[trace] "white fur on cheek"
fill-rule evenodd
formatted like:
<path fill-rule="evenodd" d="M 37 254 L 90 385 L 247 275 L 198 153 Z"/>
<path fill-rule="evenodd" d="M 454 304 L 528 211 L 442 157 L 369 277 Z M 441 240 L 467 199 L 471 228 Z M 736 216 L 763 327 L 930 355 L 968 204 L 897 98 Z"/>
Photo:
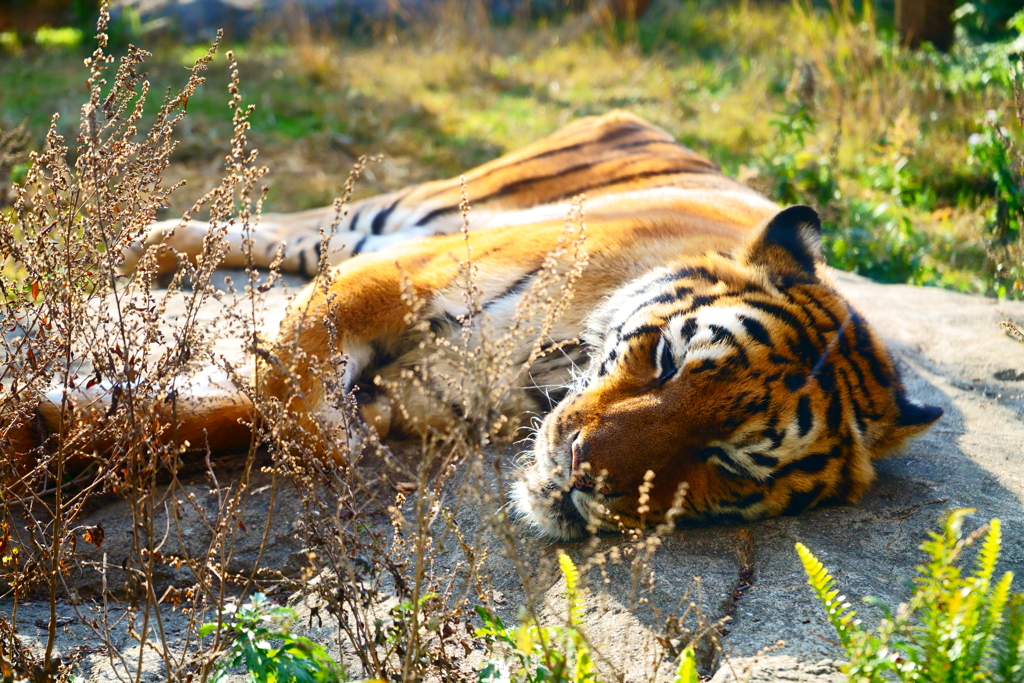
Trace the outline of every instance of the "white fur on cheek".
<path fill-rule="evenodd" d="M 585 536 L 587 532 L 586 526 L 573 517 L 565 517 L 560 511 L 566 497 L 579 492 L 560 490 L 561 498 L 556 499 L 553 492 L 545 496 L 545 487 L 549 480 L 534 465 L 520 472 L 520 480 L 515 483 L 510 492 L 512 506 L 518 518 L 537 530 L 543 536 L 556 540 L 566 541 L 577 540 Z M 573 498 L 572 503 L 577 509 L 581 509 Z"/>

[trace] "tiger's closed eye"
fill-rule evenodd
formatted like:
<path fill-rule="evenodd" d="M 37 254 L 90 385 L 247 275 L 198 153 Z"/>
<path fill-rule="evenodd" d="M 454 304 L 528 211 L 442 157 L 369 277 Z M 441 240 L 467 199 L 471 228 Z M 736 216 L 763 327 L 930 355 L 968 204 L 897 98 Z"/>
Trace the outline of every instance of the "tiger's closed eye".
<path fill-rule="evenodd" d="M 677 374 L 678 368 L 673 355 L 671 345 L 663 334 L 654 348 L 653 355 L 653 362 L 656 372 L 656 380 L 660 386 Z"/>

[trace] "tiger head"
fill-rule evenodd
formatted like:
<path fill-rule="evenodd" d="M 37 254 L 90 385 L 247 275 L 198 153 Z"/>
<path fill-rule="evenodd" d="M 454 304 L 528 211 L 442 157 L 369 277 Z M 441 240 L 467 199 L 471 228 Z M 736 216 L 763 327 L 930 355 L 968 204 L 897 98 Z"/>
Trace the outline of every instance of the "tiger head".
<path fill-rule="evenodd" d="M 797 513 L 816 504 L 857 501 L 875 477 L 872 462 L 937 421 L 943 410 L 909 400 L 890 355 L 868 325 L 819 273 L 821 225 L 817 213 L 807 206 L 792 206 L 772 217 L 732 254 L 711 253 L 659 269 L 620 289 L 591 317 L 585 339 L 592 355 L 589 369 L 538 428 L 531 458 L 512 494 L 519 512 L 547 536 L 571 540 L 596 529 L 619 529 L 672 518 L 750 520 L 766 516 Z"/>

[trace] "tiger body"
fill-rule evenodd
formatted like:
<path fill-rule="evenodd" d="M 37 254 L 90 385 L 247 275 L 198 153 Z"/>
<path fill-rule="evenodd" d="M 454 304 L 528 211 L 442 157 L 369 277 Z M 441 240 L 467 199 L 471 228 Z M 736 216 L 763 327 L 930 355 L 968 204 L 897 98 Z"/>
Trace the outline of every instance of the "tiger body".
<path fill-rule="evenodd" d="M 458 343 L 467 311 L 463 260 L 471 258 L 480 316 L 473 336 L 515 325 L 524 296 L 553 269 L 568 272 L 579 255 L 564 248 L 573 197 L 584 193 L 585 264 L 573 283 L 571 305 L 545 329 L 545 345 L 558 351 L 537 356 L 532 340 L 524 337 L 510 352 L 514 362 L 534 362 L 497 408 L 510 416 L 546 411 L 512 494 L 522 516 L 549 537 L 576 538 L 593 529 L 636 526 L 674 516 L 697 519 L 750 519 L 797 512 L 822 503 L 856 501 L 875 477 L 872 462 L 931 424 L 942 412 L 907 400 L 892 359 L 864 321 L 832 287 L 818 260 L 818 216 L 808 207 L 781 208 L 754 191 L 722 175 L 714 165 L 635 116 L 614 113 L 576 122 L 560 132 L 452 180 L 436 182 L 355 203 L 336 227 L 346 245 L 327 254 L 334 265 L 328 289 L 311 284 L 291 305 L 278 334 L 272 362 L 261 359 L 262 389 L 300 421 L 314 448 L 331 454 L 330 427 L 345 418 L 331 406 L 329 377 L 356 394 L 366 423 L 383 435 L 408 435 L 449 428 L 461 408 L 450 404 L 442 381 L 426 389 L 404 379 L 445 341 Z M 333 223 L 331 208 L 301 214 L 264 216 L 253 254 L 268 263 L 285 242 L 284 268 L 313 276 L 320 258 L 321 232 Z M 179 411 L 181 440 L 197 435 L 217 421 L 236 423 L 242 401 L 225 396 L 225 410 Z M 153 230 L 149 244 L 165 241 L 185 255 L 197 253 L 202 224 L 169 232 L 164 224 Z M 467 236 L 459 206 L 464 194 L 472 205 Z M 146 245 L 126 259 L 131 267 Z"/>

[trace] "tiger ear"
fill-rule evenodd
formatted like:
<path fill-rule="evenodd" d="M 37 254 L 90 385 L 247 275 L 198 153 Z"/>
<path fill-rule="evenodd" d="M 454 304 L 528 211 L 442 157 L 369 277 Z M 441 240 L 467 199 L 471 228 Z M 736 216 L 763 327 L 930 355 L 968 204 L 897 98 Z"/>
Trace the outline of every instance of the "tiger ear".
<path fill-rule="evenodd" d="M 762 266 L 775 273 L 795 275 L 800 274 L 814 276 L 816 263 L 821 259 L 821 222 L 818 214 L 813 208 L 803 205 L 795 205 L 783 209 L 765 224 L 747 247 L 744 260 L 752 265 Z"/>
<path fill-rule="evenodd" d="M 897 427 L 911 430 L 915 432 L 920 431 L 931 425 L 943 415 L 944 410 L 940 407 L 923 404 L 907 397 L 905 391 L 899 390 L 896 396 L 896 403 L 899 414 L 896 423 Z"/>
<path fill-rule="evenodd" d="M 884 454 L 893 450 L 901 445 L 907 440 L 918 436 L 934 423 L 944 414 L 944 410 L 940 407 L 923 404 L 909 398 L 902 387 L 896 388 L 895 401 L 897 414 L 888 434 L 877 445 L 878 454 Z"/>

